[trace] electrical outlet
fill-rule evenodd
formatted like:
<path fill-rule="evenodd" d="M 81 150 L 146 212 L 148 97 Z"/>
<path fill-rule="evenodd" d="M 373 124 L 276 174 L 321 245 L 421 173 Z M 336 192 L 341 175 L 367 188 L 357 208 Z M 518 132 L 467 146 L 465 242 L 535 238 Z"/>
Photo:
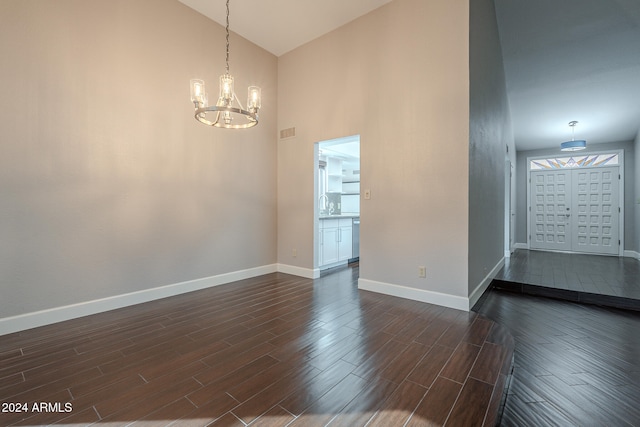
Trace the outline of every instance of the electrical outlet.
<path fill-rule="evenodd" d="M 418 271 L 419 277 L 420 278 L 426 278 L 426 267 L 424 266 L 420 266 L 418 267 L 419 273 Z"/>
<path fill-rule="evenodd" d="M 297 249 L 295 248 L 293 249 L 292 250 L 292 255 L 293 257 L 297 257 Z"/>

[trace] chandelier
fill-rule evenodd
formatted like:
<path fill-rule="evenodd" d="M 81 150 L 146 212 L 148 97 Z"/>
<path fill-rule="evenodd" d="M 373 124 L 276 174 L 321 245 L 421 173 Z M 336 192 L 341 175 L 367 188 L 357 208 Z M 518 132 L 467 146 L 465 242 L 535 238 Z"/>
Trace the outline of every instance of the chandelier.
<path fill-rule="evenodd" d="M 256 86 L 248 86 L 247 109 L 243 107 L 234 90 L 234 80 L 229 71 L 229 0 L 226 0 L 226 73 L 220 76 L 220 83 L 219 96 L 215 105 L 208 105 L 208 95 L 205 90 L 204 81 L 199 79 L 190 79 L 191 99 L 195 109 L 195 119 L 204 124 L 216 127 L 234 129 L 243 129 L 252 127 L 258 124 L 258 112 L 261 106 L 261 89 Z"/>
<path fill-rule="evenodd" d="M 575 127 L 578 123 L 578 121 L 570 121 L 569 125 L 572 129 L 572 140 L 561 143 L 561 151 L 578 151 L 586 149 L 586 140 L 574 140 L 575 132 Z"/>

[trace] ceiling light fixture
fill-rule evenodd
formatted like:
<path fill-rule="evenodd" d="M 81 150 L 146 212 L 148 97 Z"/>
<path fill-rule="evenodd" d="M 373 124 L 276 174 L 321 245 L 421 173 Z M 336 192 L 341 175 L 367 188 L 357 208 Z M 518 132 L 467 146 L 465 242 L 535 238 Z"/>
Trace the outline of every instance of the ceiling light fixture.
<path fill-rule="evenodd" d="M 572 130 L 572 140 L 561 143 L 561 151 L 578 151 L 586 149 L 586 140 L 574 140 L 575 131 L 575 127 L 578 123 L 578 121 L 572 121 L 568 123 Z"/>
<path fill-rule="evenodd" d="M 261 107 L 261 89 L 256 86 L 249 86 L 246 111 L 234 91 L 234 80 L 229 71 L 229 0 L 226 0 L 226 72 L 220 78 L 220 89 L 218 101 L 215 105 L 208 106 L 208 95 L 205 90 L 204 81 L 199 79 L 191 79 L 190 83 L 191 93 L 191 100 L 194 104 L 196 120 L 210 126 L 233 129 L 243 129 L 252 127 L 258 124 L 258 112 Z M 208 118 L 207 113 L 214 113 Z M 239 107 L 233 106 L 236 101 Z"/>

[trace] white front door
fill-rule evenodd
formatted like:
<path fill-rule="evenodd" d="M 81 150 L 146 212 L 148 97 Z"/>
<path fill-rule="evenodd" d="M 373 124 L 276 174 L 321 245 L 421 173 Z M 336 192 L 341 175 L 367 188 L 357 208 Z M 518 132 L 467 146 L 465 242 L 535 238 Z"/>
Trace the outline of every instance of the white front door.
<path fill-rule="evenodd" d="M 574 237 L 573 251 L 617 255 L 619 251 L 619 167 L 603 167 L 591 169 L 573 171 L 573 211 L 576 218 L 572 221 L 573 227 L 572 233 Z"/>
<path fill-rule="evenodd" d="M 530 248 L 535 249 L 557 250 L 617 255 L 619 250 L 619 167 L 602 167 L 585 169 L 538 171 L 531 171 L 531 213 L 530 217 L 531 241 Z"/>
<path fill-rule="evenodd" d="M 572 250 L 571 241 L 570 213 L 571 201 L 571 170 L 560 170 L 558 171 L 531 171 L 531 249 L 562 250 L 568 251 Z"/>

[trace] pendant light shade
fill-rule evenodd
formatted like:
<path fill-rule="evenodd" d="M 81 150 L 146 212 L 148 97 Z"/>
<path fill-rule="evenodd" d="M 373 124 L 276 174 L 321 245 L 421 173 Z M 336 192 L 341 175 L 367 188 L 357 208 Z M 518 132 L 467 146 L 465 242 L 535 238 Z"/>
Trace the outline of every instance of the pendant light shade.
<path fill-rule="evenodd" d="M 561 151 L 578 151 L 586 149 L 586 141 L 584 140 L 571 140 L 573 141 L 568 141 L 561 143 Z"/>
<path fill-rule="evenodd" d="M 574 138 L 575 126 L 579 123 L 576 121 L 572 121 L 568 123 L 572 130 L 572 140 L 561 143 L 561 151 L 578 151 L 586 149 L 586 140 L 575 140 Z"/>

